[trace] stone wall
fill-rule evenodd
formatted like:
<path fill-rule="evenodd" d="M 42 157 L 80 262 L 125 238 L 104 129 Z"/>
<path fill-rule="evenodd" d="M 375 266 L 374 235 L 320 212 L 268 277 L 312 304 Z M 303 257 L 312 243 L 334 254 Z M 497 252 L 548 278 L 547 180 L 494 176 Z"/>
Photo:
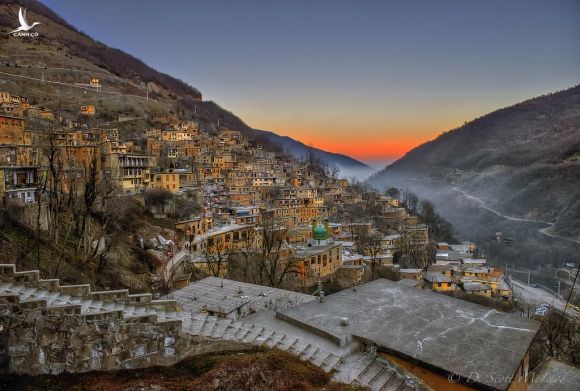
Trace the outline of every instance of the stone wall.
<path fill-rule="evenodd" d="M 139 368 L 157 365 L 171 365 L 185 357 L 207 353 L 237 351 L 256 348 L 250 343 L 190 335 L 190 331 L 184 332 L 182 319 L 177 314 L 177 303 L 172 300 L 152 300 L 151 294 L 131 294 L 126 290 L 92 292 L 89 285 L 61 285 L 57 279 L 46 280 L 40 279 L 38 270 L 17 272 L 14 264 L 0 264 L 0 283 L 8 283 L 11 288 L 0 292 L 0 373 L 32 374 L 52 374 Z M 65 299 L 59 301 L 49 300 L 51 304 L 47 305 L 46 297 L 54 298 L 64 294 Z M 85 309 L 81 311 L 81 300 Z"/>
<path fill-rule="evenodd" d="M 12 209 L 15 219 L 33 229 L 37 228 L 38 209 L 39 203 L 35 203 L 33 204 L 27 204 L 15 206 Z M 46 202 L 40 202 L 40 227 L 39 227 L 41 231 L 48 231 L 48 206 Z"/>
<path fill-rule="evenodd" d="M 154 316 L 146 316 L 141 318 L 123 319 L 121 312 L 115 311 L 92 314 L 81 314 L 70 307 L 56 308 L 44 308 L 35 304 L 0 304 L 0 322 L 5 330 L 0 335 L 0 354 L 0 363 L 8 363 L 4 369 L 12 373 L 29 374 L 75 372 L 82 372 L 94 370 L 108 370 L 172 364 L 188 354 L 190 349 L 189 338 L 181 333 L 181 321 L 171 321 L 157 322 Z"/>

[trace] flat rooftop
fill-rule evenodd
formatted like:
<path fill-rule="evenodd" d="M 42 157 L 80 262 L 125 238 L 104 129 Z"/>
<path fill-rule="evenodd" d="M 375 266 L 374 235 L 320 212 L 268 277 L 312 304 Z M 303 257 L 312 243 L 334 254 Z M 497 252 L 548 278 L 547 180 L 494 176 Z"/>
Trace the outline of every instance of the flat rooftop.
<path fill-rule="evenodd" d="M 308 247 L 298 247 L 296 250 L 298 256 L 303 257 L 308 257 L 322 253 L 334 248 L 340 246 L 340 244 L 335 242 L 334 242 L 324 245 L 315 245 Z"/>
<path fill-rule="evenodd" d="M 206 277 L 172 293 L 165 296 L 164 298 L 176 300 L 181 309 L 193 312 L 202 312 L 206 310 L 224 314 L 228 314 L 247 304 L 258 310 L 267 306 L 282 308 L 314 300 L 315 296 L 285 290 L 215 277 Z"/>
<path fill-rule="evenodd" d="M 439 294 L 407 287 L 397 282 L 381 279 L 357 287 L 357 291 L 345 290 L 325 297 L 324 302 L 314 301 L 278 312 L 278 318 L 325 336 L 341 344 L 349 343 L 352 339 L 371 342 L 377 345 L 379 351 L 391 354 L 446 375 L 450 373 L 461 375 L 467 378 L 477 372 L 480 376 L 478 382 L 488 388 L 502 390 L 509 386 L 509 379 L 517 370 L 540 326 L 539 322 L 505 313 L 476 304 Z M 341 326 L 341 317 L 348 317 L 348 326 Z"/>
<path fill-rule="evenodd" d="M 408 287 L 412 287 L 414 288 L 421 284 L 422 282 L 422 281 L 414 279 L 402 279 L 398 281 L 397 282 L 397 283 Z"/>

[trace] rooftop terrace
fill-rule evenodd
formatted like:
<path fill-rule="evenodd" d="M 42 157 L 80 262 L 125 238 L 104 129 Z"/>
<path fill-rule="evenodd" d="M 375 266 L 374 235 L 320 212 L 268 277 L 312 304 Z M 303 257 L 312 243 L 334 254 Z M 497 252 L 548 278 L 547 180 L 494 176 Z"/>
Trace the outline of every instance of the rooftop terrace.
<path fill-rule="evenodd" d="M 394 355 L 445 375 L 452 373 L 467 377 L 476 372 L 480 375 L 478 382 L 485 388 L 504 390 L 509 386 L 509 379 L 517 370 L 539 328 L 539 322 L 504 313 L 479 305 L 438 294 L 407 287 L 399 283 L 381 279 L 359 286 L 356 291 L 346 290 L 327 296 L 322 303 L 314 301 L 278 312 L 278 317 L 287 321 L 333 340 L 343 346 L 353 339 L 370 342 L 377 345 L 379 351 Z M 348 318 L 348 325 L 341 326 L 342 317 Z"/>
<path fill-rule="evenodd" d="M 248 307 L 246 312 L 253 312 L 265 308 L 282 308 L 314 300 L 315 296 L 258 285 L 213 277 L 207 277 L 201 280 L 194 282 L 183 288 L 175 291 L 165 297 L 176 300 L 180 308 L 196 313 L 208 311 L 225 315 L 231 314 L 244 306 Z"/>

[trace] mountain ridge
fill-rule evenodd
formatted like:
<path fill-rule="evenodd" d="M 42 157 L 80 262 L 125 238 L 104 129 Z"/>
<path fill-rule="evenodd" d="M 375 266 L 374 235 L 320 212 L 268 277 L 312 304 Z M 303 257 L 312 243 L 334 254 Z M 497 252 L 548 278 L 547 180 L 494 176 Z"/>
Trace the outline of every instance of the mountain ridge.
<path fill-rule="evenodd" d="M 574 240 L 580 239 L 580 148 L 580 84 L 568 89 L 540 96 L 488 113 L 415 148 L 371 177 L 368 182 L 377 187 L 395 186 L 415 192 L 421 197 L 433 200 L 444 217 L 456 227 L 463 239 L 491 243 L 495 232 L 506 232 L 511 235 L 520 234 L 521 244 L 516 245 L 523 255 L 526 251 L 525 247 L 536 248 L 528 243 L 532 234 L 539 244 L 548 239 L 535 233 L 540 229 L 545 233 Z M 485 207 L 498 211 L 502 215 L 515 217 L 510 224 L 497 216 L 490 216 Z M 529 227 L 516 226 L 516 220 L 522 224 L 526 220 L 552 222 L 554 227 L 529 223 Z M 559 243 L 563 256 L 570 256 L 574 244 Z M 537 252 L 549 257 L 549 245 L 544 249 L 538 248 Z M 481 205 L 474 203 L 475 199 L 481 199 Z"/>

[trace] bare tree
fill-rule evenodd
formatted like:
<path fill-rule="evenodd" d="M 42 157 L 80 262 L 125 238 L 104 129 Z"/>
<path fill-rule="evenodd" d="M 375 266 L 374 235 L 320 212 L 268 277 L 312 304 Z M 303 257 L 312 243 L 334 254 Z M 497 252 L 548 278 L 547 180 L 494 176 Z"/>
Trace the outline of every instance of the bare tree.
<path fill-rule="evenodd" d="M 337 164 L 331 163 L 325 167 L 325 173 L 329 178 L 335 180 L 336 178 L 337 180 L 340 173 L 340 169 Z"/>
<path fill-rule="evenodd" d="M 399 195 L 400 197 L 400 192 L 398 188 L 394 187 L 389 187 L 385 189 L 385 195 L 398 199 Z"/>
<path fill-rule="evenodd" d="M 382 235 L 377 232 L 370 232 L 366 229 L 362 229 L 362 227 L 356 230 L 357 232 L 356 237 L 354 241 L 358 253 L 365 255 L 370 256 L 371 264 L 371 274 L 374 279 L 377 263 L 377 256 L 382 253 Z"/>
<path fill-rule="evenodd" d="M 407 229 L 403 229 L 401 232 L 399 255 L 398 259 L 401 264 L 405 266 L 413 265 L 417 267 L 424 268 L 428 266 L 430 262 L 428 247 L 425 243 L 420 240 Z"/>
<path fill-rule="evenodd" d="M 82 257 L 82 263 L 86 265 L 94 263 L 97 271 L 103 271 L 108 261 L 108 255 L 112 248 L 119 240 L 118 234 L 123 228 L 121 224 L 122 217 L 129 206 L 127 202 L 119 196 L 121 192 L 117 183 L 111 177 L 103 177 L 97 184 L 94 205 L 94 209 L 92 213 L 93 218 L 90 220 L 93 224 L 88 223 L 87 232 L 87 243 L 86 250 Z"/>
<path fill-rule="evenodd" d="M 226 243 L 219 238 L 215 239 L 211 239 L 214 241 L 206 246 L 202 253 L 206 264 L 208 273 L 212 276 L 218 277 L 223 276 L 226 271 L 227 271 L 230 252 L 230 247 L 226 245 Z"/>
<path fill-rule="evenodd" d="M 260 251 L 258 240 L 257 230 L 255 226 L 247 226 L 239 233 L 240 237 L 235 249 L 230 255 L 230 258 L 233 262 L 229 265 L 233 267 L 228 269 L 230 277 L 236 279 L 247 282 L 257 282 L 257 277 L 259 274 L 258 264 L 256 260 L 258 252 Z"/>
<path fill-rule="evenodd" d="M 279 223 L 269 212 L 262 215 L 262 222 L 260 226 L 261 234 L 259 251 L 256 260 L 258 265 L 259 281 L 261 284 L 265 283 L 270 286 L 275 287 L 281 286 L 285 279 L 291 275 L 299 273 L 299 266 L 300 262 L 289 252 L 286 246 L 288 230 Z"/>
<path fill-rule="evenodd" d="M 419 197 L 413 193 L 407 190 L 405 190 L 402 195 L 402 202 L 405 207 L 413 214 L 417 214 L 418 210 L 419 202 Z"/>
<path fill-rule="evenodd" d="M 543 361 L 548 357 L 569 362 L 575 365 L 580 364 L 580 324 L 577 320 L 570 318 L 555 310 L 550 310 L 541 319 L 541 324 L 540 329 L 532 345 L 531 350 L 530 358 L 532 366 L 535 366 Z"/>

